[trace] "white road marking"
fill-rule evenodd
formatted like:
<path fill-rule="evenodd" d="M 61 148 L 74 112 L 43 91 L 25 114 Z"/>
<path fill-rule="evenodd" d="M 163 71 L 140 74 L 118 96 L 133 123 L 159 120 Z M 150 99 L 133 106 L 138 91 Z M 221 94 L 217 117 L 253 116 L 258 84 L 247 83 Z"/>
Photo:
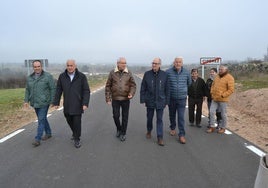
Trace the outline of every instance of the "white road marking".
<path fill-rule="evenodd" d="M 265 155 L 265 153 L 259 149 L 254 146 L 250 145 L 247 145 L 245 142 L 246 147 L 253 152 L 261 157 Z"/>
<path fill-rule="evenodd" d="M 16 135 L 25 130 L 26 129 L 20 129 L 10 134 L 5 137 L 4 136 L 1 140 L 0 138 L 0 143 L 2 143 L 7 140 L 11 138 Z"/>
<path fill-rule="evenodd" d="M 226 129 L 225 130 L 225 134 L 229 135 L 233 133 L 232 132 Z"/>

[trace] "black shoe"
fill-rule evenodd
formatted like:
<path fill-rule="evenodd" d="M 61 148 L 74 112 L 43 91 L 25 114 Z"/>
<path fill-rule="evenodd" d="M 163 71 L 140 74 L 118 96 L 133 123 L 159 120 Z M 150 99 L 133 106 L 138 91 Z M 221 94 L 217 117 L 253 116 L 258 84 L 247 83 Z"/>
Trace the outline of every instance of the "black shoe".
<path fill-rule="evenodd" d="M 41 144 L 40 141 L 36 140 L 31 144 L 35 147 L 41 146 L 39 145 Z"/>
<path fill-rule="evenodd" d="M 119 138 L 121 134 L 122 133 L 118 130 L 117 129 L 116 136 L 118 138 Z"/>
<path fill-rule="evenodd" d="M 80 148 L 81 146 L 81 144 L 79 140 L 76 140 L 74 141 L 74 145 L 76 148 Z"/>
<path fill-rule="evenodd" d="M 120 139 L 122 142 L 126 140 L 126 135 L 120 135 Z"/>
<path fill-rule="evenodd" d="M 203 127 L 199 124 L 197 124 L 195 125 L 199 128 Z"/>

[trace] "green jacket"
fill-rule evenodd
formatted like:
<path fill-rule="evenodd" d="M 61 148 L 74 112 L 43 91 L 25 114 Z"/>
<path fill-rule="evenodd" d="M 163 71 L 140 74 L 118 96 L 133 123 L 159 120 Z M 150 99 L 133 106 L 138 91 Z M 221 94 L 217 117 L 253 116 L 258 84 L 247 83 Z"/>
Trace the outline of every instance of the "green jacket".
<path fill-rule="evenodd" d="M 42 72 L 40 76 L 41 77 L 35 78 L 35 73 L 33 73 L 27 77 L 26 87 L 25 92 L 25 96 L 24 100 L 25 102 L 29 102 L 32 107 L 37 108 L 41 108 L 48 105 L 52 104 L 54 98 L 55 92 L 55 83 L 53 78 L 52 75 L 47 72 L 43 71 Z"/>

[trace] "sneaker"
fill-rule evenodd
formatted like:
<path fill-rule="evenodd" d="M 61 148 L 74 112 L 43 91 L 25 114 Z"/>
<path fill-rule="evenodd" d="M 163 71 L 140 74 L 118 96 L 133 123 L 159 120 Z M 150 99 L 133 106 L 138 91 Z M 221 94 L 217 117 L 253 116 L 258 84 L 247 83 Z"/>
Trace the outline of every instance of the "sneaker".
<path fill-rule="evenodd" d="M 221 134 L 225 133 L 225 129 L 223 128 L 218 128 L 220 129 L 216 132 L 220 134 Z"/>
<path fill-rule="evenodd" d="M 213 127 L 209 127 L 211 128 L 208 128 L 206 132 L 209 133 L 211 133 L 215 131 L 215 128 Z"/>
<path fill-rule="evenodd" d="M 47 134 L 45 135 L 41 138 L 43 141 L 44 141 L 52 137 L 51 135 Z"/>
<path fill-rule="evenodd" d="M 120 139 L 122 142 L 126 140 L 126 135 L 120 135 Z"/>
<path fill-rule="evenodd" d="M 184 136 L 181 136 L 179 137 L 179 141 L 181 144 L 185 144 L 186 142 L 186 140 Z"/>
<path fill-rule="evenodd" d="M 170 130 L 170 134 L 171 136 L 175 136 L 176 135 L 176 131 L 174 130 Z"/>
<path fill-rule="evenodd" d="M 151 139 L 151 132 L 147 132 L 146 135 L 146 137 L 147 139 Z"/>
<path fill-rule="evenodd" d="M 40 144 L 40 141 L 35 140 L 32 144 L 35 148 L 36 147 L 40 146 L 41 142 Z"/>
<path fill-rule="evenodd" d="M 81 142 L 79 140 L 75 140 L 74 142 L 74 146 L 77 148 L 80 148 L 81 146 Z"/>
<path fill-rule="evenodd" d="M 160 146 L 164 146 L 164 143 L 162 138 L 158 138 L 158 145 Z"/>

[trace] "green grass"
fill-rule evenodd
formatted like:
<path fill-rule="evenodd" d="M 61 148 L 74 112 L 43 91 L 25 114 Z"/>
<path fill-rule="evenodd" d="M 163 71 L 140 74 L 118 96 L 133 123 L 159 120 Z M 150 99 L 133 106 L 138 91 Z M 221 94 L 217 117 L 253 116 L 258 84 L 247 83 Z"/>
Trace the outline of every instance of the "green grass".
<path fill-rule="evenodd" d="M 253 76 L 249 74 L 248 76 L 244 76 L 237 79 L 236 82 L 242 84 L 242 90 L 255 89 L 268 88 L 268 75 L 262 74 L 260 74 Z"/>
<path fill-rule="evenodd" d="M 24 100 L 25 88 L 20 88 L 18 89 L 0 89 L 0 119 L 2 119 L 5 115 L 9 114 L 16 113 L 17 110 L 23 106 Z M 98 75 L 96 76 L 90 76 L 89 81 L 89 83 L 91 91 L 92 91 L 98 87 L 104 85 L 106 81 L 107 77 L 107 76 Z"/>

